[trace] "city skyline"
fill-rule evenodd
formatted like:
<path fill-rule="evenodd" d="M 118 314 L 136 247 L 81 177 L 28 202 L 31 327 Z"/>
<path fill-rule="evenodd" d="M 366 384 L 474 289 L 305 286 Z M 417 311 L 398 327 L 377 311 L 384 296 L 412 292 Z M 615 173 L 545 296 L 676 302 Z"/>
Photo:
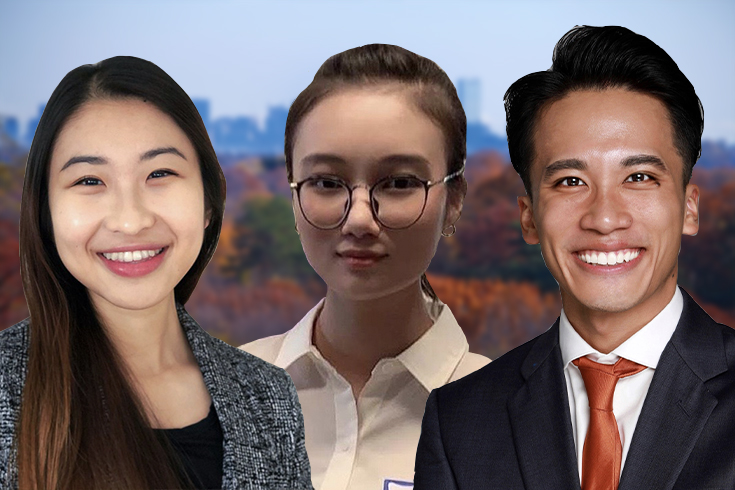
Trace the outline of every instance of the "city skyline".
<path fill-rule="evenodd" d="M 110 2 L 27 0 L 0 0 L 0 113 L 18 116 L 22 129 L 65 74 L 76 66 L 123 54 L 150 59 L 169 73 L 194 98 L 208 98 L 213 119 L 247 113 L 263 126 L 270 106 L 286 107 L 310 81 L 319 65 L 335 52 L 373 42 L 397 44 L 436 61 L 454 81 L 475 79 L 483 82 L 479 114 L 471 114 L 497 135 L 504 133 L 503 93 L 512 82 L 528 73 L 550 67 L 553 45 L 573 25 L 623 25 L 650 38 L 670 54 L 695 86 L 705 108 L 705 139 L 735 141 L 735 31 L 731 28 L 735 15 L 735 2 L 717 0 L 665 2 L 657 1 L 583 2 L 579 0 L 544 2 L 533 0 L 480 2 L 468 0 L 451 2 L 404 0 L 399 2 L 354 0 L 350 2 L 274 0 L 270 2 L 135 0 Z"/>

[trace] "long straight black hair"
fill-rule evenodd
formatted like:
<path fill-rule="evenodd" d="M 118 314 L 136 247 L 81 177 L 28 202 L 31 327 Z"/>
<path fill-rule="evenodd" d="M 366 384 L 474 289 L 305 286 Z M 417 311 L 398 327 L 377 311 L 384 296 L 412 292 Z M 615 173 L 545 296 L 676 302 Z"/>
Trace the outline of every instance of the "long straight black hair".
<path fill-rule="evenodd" d="M 152 104 L 176 123 L 188 137 L 196 151 L 203 181 L 205 206 L 210 219 L 197 260 L 174 289 L 176 302 L 183 304 L 188 300 L 217 245 L 224 213 L 225 183 L 223 174 L 201 118 L 190 98 L 176 82 L 154 63 L 133 57 L 114 57 L 93 65 L 83 65 L 68 73 L 53 92 L 39 122 L 28 158 L 21 204 L 20 229 L 20 256 L 23 285 L 30 313 L 30 350 L 16 442 L 19 488 L 67 489 L 96 488 L 124 489 L 179 487 L 179 470 L 165 441 L 153 431 L 120 357 L 106 334 L 85 287 L 69 273 L 59 257 L 55 244 L 48 197 L 49 164 L 57 136 L 71 116 L 89 101 L 103 99 L 137 99 Z"/>

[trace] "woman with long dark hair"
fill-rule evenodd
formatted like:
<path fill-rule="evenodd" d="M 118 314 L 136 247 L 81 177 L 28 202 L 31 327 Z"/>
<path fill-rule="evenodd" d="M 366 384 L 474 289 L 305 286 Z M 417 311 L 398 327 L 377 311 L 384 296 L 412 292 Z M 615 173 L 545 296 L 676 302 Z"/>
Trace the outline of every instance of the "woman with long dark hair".
<path fill-rule="evenodd" d="M 310 488 L 310 473 L 304 445 L 303 423 L 296 393 L 287 373 L 207 335 L 183 308 L 215 250 L 222 223 L 225 197 L 224 177 L 199 114 L 189 97 L 165 72 L 152 63 L 134 57 L 117 57 L 70 71 L 53 93 L 39 122 L 28 159 L 21 206 L 20 235 L 21 272 L 30 318 L 0 333 L 0 487 L 28 489 L 257 488 Z"/>
<path fill-rule="evenodd" d="M 314 486 L 319 489 L 403 489 L 412 485 L 414 461 L 425 404 L 431 390 L 474 371 L 490 360 L 468 352 L 468 342 L 448 307 L 440 302 L 424 275 L 442 236 L 451 236 L 455 232 L 466 188 L 463 172 L 466 149 L 466 117 L 452 82 L 434 62 L 397 46 L 374 44 L 345 51 L 328 59 L 290 108 L 286 124 L 285 156 L 297 228 L 307 259 L 327 285 L 327 295 L 288 333 L 257 341 L 241 347 L 288 371 L 295 383 L 304 413 L 307 449 L 311 462 Z"/>

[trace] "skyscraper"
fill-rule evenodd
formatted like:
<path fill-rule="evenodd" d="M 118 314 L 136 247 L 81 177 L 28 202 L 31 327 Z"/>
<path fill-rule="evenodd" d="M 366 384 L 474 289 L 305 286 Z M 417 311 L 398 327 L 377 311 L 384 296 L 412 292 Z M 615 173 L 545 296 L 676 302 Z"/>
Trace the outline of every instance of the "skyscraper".
<path fill-rule="evenodd" d="M 459 79 L 457 86 L 459 97 L 466 114 L 468 124 L 480 123 L 481 105 L 481 84 L 480 80 L 476 78 L 470 79 Z"/>

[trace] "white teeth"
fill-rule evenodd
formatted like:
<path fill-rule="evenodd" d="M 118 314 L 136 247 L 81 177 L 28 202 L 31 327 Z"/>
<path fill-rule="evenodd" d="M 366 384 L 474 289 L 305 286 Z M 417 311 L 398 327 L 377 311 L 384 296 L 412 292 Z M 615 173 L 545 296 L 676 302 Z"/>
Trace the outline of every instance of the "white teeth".
<path fill-rule="evenodd" d="M 594 265 L 599 265 L 612 266 L 633 260 L 639 256 L 641 250 L 623 250 L 612 252 L 607 252 L 587 251 L 577 254 L 580 260 L 586 263 Z"/>
<path fill-rule="evenodd" d="M 154 256 L 162 252 L 163 248 L 156 250 L 141 250 L 121 252 L 105 253 L 102 254 L 105 258 L 111 261 L 123 262 L 130 263 L 128 262 L 140 261 Z"/>

